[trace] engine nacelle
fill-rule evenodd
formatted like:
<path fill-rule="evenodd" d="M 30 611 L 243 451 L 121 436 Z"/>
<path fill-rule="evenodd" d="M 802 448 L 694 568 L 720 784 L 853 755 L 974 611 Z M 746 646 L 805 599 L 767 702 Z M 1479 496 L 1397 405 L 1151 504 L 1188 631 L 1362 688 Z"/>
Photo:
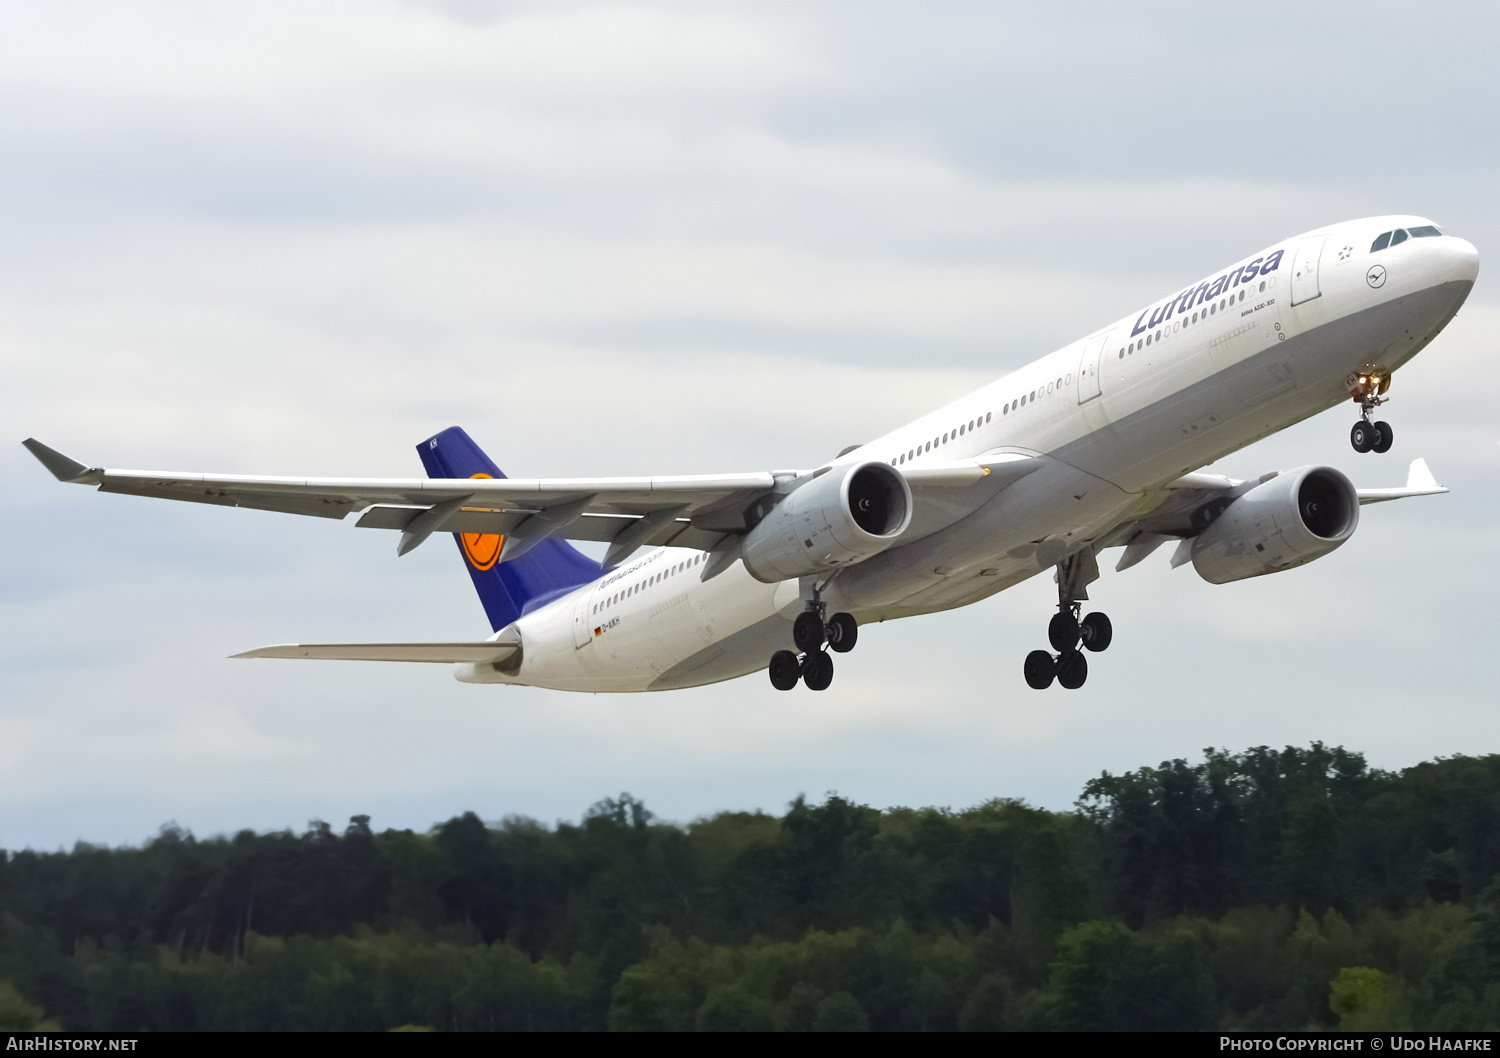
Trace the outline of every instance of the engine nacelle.
<path fill-rule="evenodd" d="M 756 579 L 768 583 L 827 572 L 866 560 L 888 548 L 911 523 L 912 495 L 904 476 L 886 463 L 872 461 L 836 467 L 800 486 L 775 507 L 746 535 L 741 552 L 745 567 Z"/>
<path fill-rule="evenodd" d="M 1193 566 L 1206 581 L 1219 584 L 1293 568 L 1332 552 L 1348 539 L 1358 525 L 1358 493 L 1347 477 L 1330 467 L 1304 467 L 1282 473 L 1236 498 L 1195 540 L 1191 551 Z"/>

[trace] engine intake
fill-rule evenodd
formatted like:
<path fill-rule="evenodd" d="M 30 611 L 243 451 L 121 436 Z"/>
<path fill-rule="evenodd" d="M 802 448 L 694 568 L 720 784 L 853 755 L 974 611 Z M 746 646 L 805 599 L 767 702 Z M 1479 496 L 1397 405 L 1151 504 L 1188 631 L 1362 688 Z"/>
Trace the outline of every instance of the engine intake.
<path fill-rule="evenodd" d="M 800 486 L 769 512 L 746 536 L 741 551 L 746 569 L 758 580 L 769 583 L 830 571 L 868 559 L 890 547 L 911 522 L 912 496 L 904 476 L 886 463 L 872 461 L 836 467 Z"/>
<path fill-rule="evenodd" d="M 1238 497 L 1193 541 L 1192 562 L 1199 575 L 1211 583 L 1226 583 L 1296 567 L 1323 556 L 1338 548 L 1352 535 L 1358 523 L 1358 494 L 1349 479 L 1334 468 L 1313 466 L 1284 472 Z"/>

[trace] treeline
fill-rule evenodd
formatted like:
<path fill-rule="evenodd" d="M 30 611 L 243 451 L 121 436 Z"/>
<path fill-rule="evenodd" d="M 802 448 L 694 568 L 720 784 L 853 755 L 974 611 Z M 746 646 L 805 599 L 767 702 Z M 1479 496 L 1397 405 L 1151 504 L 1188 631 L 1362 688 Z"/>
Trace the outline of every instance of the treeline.
<path fill-rule="evenodd" d="M 1317 745 L 1222 753 L 1090 781 L 1073 812 L 1048 812 L 1003 799 L 963 811 L 868 808 L 831 795 L 820 805 L 797 799 L 783 816 L 728 812 L 683 826 L 660 822 L 628 794 L 596 804 L 577 825 L 512 818 L 491 825 L 469 812 L 425 832 L 372 829 L 366 816 L 334 828 L 200 840 L 171 827 L 141 848 L 0 853 L 0 1030 L 54 1023 L 75 1030 L 272 1029 L 1101 1029 L 1500 1028 L 1500 756 L 1447 758 L 1393 773 L 1370 769 L 1358 753 Z"/>

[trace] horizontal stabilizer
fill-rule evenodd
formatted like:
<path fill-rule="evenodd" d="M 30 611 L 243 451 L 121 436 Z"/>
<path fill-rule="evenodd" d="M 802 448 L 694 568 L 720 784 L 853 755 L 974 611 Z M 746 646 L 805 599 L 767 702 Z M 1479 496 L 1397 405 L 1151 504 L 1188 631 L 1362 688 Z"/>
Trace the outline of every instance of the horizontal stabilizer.
<path fill-rule="evenodd" d="M 264 658 L 441 663 L 496 663 L 508 659 L 521 648 L 518 642 L 486 642 L 350 644 L 285 644 L 262 647 L 231 656 L 235 658 Z"/>
<path fill-rule="evenodd" d="M 1450 491 L 1445 487 L 1438 485 L 1424 458 L 1416 458 L 1410 465 L 1406 485 L 1401 488 L 1371 489 L 1358 489 L 1357 493 L 1360 505 L 1410 497 L 1442 494 Z"/>

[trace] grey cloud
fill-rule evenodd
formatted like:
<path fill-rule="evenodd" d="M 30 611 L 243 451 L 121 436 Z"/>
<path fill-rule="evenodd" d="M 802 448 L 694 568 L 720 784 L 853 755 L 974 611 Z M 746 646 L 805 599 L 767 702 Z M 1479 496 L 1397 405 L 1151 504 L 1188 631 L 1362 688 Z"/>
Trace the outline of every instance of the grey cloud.
<path fill-rule="evenodd" d="M 1085 7 L 722 5 L 708 11 L 797 53 L 762 67 L 749 47 L 724 81 L 685 59 L 671 93 L 619 73 L 573 86 L 562 64 L 532 85 L 464 50 L 506 21 L 557 7 L 453 2 L 415 24 L 438 35 L 390 47 L 387 21 L 336 5 L 310 30 L 290 7 L 258 9 L 325 63 L 166 70 L 10 62 L 0 93 L 0 418 L 87 461 L 248 473 L 413 474 L 415 441 L 457 421 L 509 468 L 528 473 L 703 472 L 806 465 L 914 416 L 1260 245 L 1333 219 L 1400 209 L 1432 214 L 1491 253 L 1500 240 L 1494 146 L 1484 134 L 1500 80 L 1482 50 L 1495 33 L 1489 8 Z M 759 677 L 673 695 L 620 699 L 457 685 L 443 669 L 225 661 L 233 650 L 288 639 L 464 638 L 485 628 L 453 550 L 439 540 L 398 561 L 387 534 L 252 512 L 128 500 L 57 484 L 17 446 L 0 457 L 8 514 L 0 523 L 0 846 L 142 840 L 171 817 L 201 833 L 374 812 L 377 825 L 424 826 L 459 810 L 570 818 L 602 794 L 628 788 L 670 818 L 781 803 L 832 788 L 875 803 L 963 804 L 1002 794 L 1066 808 L 1088 776 L 1221 746 L 1325 740 L 1364 749 L 1382 766 L 1494 744 L 1493 681 L 1472 645 L 1486 621 L 1499 434 L 1482 385 L 1500 328 L 1484 276 L 1470 306 L 1393 387 L 1397 450 L 1383 461 L 1348 451 L 1349 408 L 1317 417 L 1215 466 L 1238 476 L 1323 461 L 1370 485 L 1399 484 L 1409 457 L 1424 455 L 1453 495 L 1367 509 L 1359 534 L 1335 555 L 1294 572 L 1216 589 L 1158 556 L 1094 589 L 1118 636 L 1081 693 L 1033 694 L 1019 680 L 1021 658 L 1042 641 L 1054 588 L 1044 575 L 971 609 L 870 628 L 828 694 L 773 696 Z M 181 21 L 149 4 L 135 17 L 143 55 L 181 42 Z M 70 40 L 65 4 L 30 6 L 36 46 Z"/>

